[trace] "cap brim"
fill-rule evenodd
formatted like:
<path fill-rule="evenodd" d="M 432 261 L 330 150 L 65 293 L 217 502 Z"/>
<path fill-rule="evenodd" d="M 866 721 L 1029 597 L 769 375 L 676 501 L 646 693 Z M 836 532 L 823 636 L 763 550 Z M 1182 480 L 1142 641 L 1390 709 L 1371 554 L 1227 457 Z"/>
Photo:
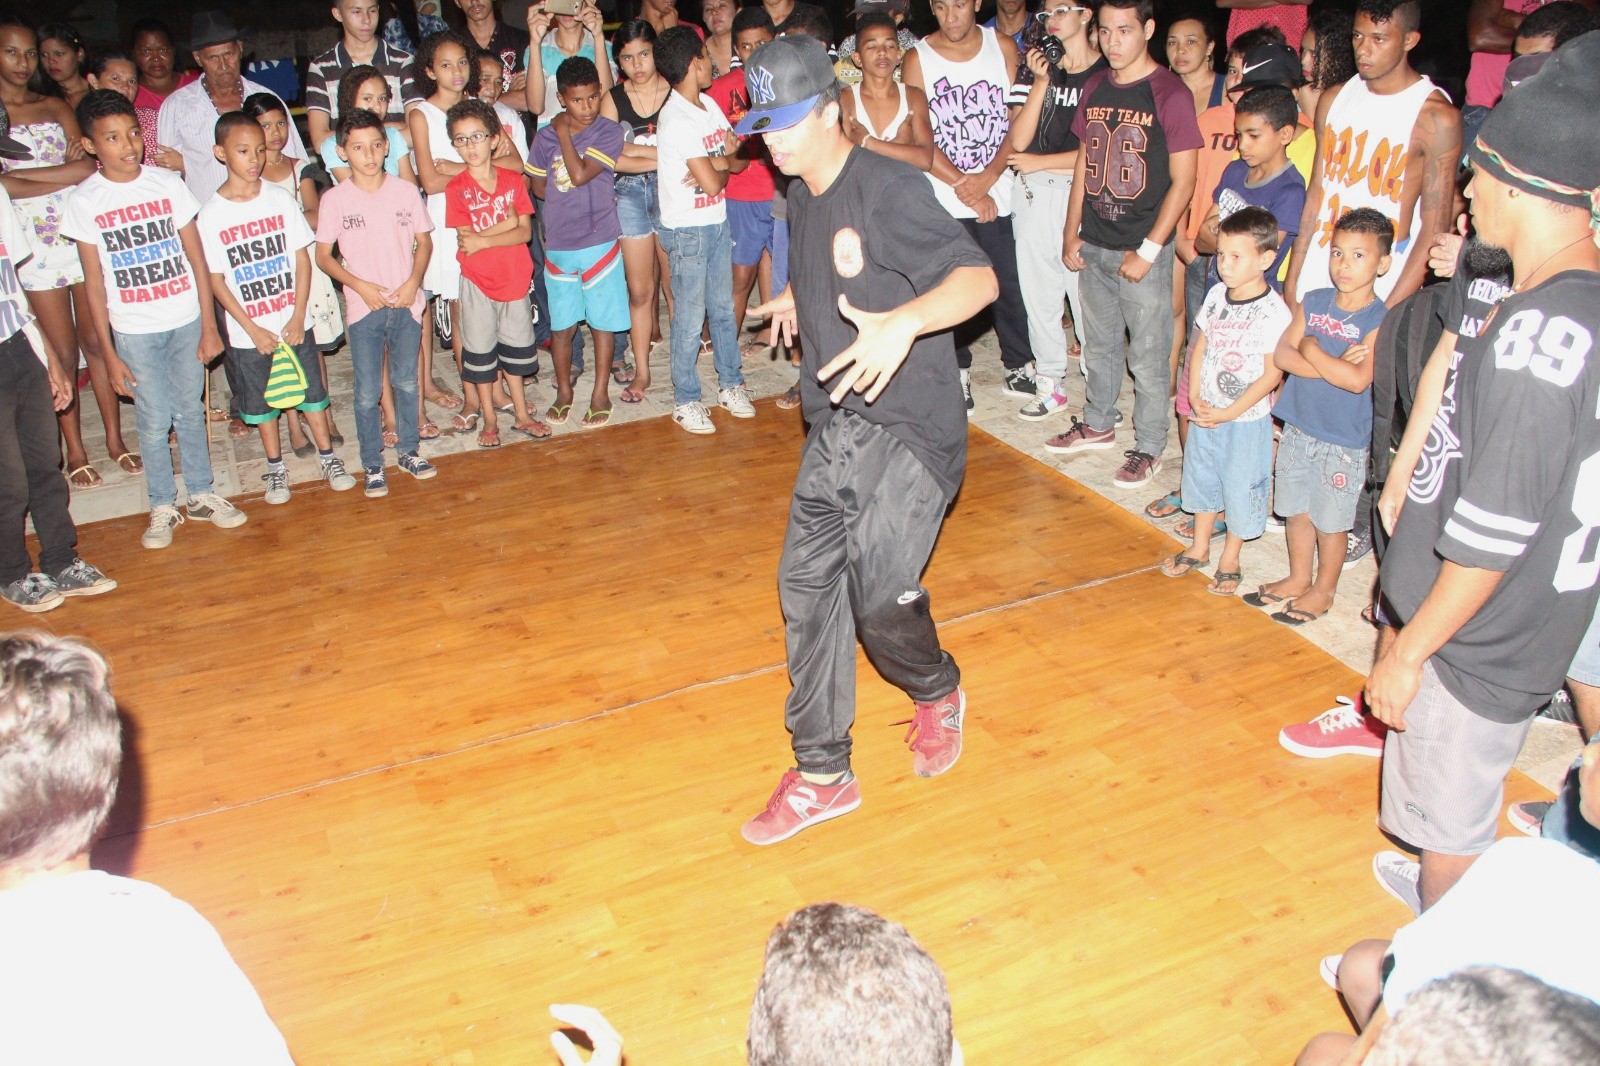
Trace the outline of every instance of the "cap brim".
<path fill-rule="evenodd" d="M 734 132 L 740 136 L 781 131 L 799 123 L 810 113 L 821 93 L 804 100 L 777 108 L 749 111 L 734 128 Z"/>
<path fill-rule="evenodd" d="M 4 134 L 0 134 L 0 157 L 19 161 L 30 160 L 34 159 L 33 150 L 26 145 Z"/>

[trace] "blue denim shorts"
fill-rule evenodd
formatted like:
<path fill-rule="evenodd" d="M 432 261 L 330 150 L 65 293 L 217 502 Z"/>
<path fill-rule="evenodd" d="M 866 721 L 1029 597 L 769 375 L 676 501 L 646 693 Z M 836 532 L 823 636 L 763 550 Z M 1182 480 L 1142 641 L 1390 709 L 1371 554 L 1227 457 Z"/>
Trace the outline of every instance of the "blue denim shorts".
<path fill-rule="evenodd" d="M 1582 639 L 1580 646 L 1568 671 L 1568 677 L 1577 683 L 1594 687 L 1600 687 L 1600 611 L 1597 611 Z"/>
<path fill-rule="evenodd" d="M 727 216 L 733 240 L 732 261 L 735 266 L 754 266 L 759 264 L 763 252 L 775 252 L 775 231 L 771 201 L 743 201 L 727 199 Z"/>
<path fill-rule="evenodd" d="M 632 239 L 648 237 L 657 233 L 660 227 L 660 214 L 657 175 L 653 172 L 645 174 L 618 175 L 615 181 L 615 191 L 617 211 L 623 239 Z"/>
<path fill-rule="evenodd" d="M 1354 526 L 1359 498 L 1366 475 L 1367 453 L 1366 448 L 1352 448 L 1318 439 L 1286 422 L 1276 458 L 1274 511 L 1284 517 L 1308 514 L 1316 531 L 1325 534 L 1348 533 Z"/>
<path fill-rule="evenodd" d="M 1272 464 L 1272 418 L 1265 416 L 1247 421 L 1233 420 L 1209 429 L 1191 424 L 1184 454 L 1181 493 L 1185 510 L 1195 514 L 1225 512 L 1230 534 L 1248 541 L 1261 536 L 1265 529 Z"/>

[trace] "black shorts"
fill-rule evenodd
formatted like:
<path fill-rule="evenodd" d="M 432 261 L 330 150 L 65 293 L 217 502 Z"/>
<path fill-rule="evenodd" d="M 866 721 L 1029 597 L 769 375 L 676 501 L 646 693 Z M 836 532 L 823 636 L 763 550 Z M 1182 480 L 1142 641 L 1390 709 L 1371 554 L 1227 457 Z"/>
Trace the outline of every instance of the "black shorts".
<path fill-rule="evenodd" d="M 225 357 L 233 368 L 239 392 L 237 399 L 240 419 L 246 424 L 257 425 L 277 419 L 281 411 L 266 404 L 265 392 L 272 362 L 272 356 L 261 354 L 255 347 L 239 348 L 229 346 Z M 305 400 L 294 409 L 307 412 L 328 409 L 330 402 L 322 377 L 321 362 L 316 346 L 309 332 L 295 351 L 306 377 Z"/>

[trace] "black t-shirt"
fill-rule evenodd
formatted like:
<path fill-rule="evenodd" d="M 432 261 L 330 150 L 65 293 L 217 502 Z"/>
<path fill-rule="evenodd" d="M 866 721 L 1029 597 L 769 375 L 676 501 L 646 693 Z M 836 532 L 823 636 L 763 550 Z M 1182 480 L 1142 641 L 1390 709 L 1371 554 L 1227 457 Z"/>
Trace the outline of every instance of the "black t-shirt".
<path fill-rule="evenodd" d="M 1408 490 L 1408 498 L 1379 574 L 1382 593 L 1402 624 L 1413 618 L 1447 560 L 1466 567 L 1500 571 L 1505 575 L 1485 605 L 1432 657 L 1444 686 L 1476 714 L 1497 722 L 1523 722 L 1560 686 L 1594 612 L 1600 580 L 1600 350 L 1600 274 L 1573 271 L 1562 273 L 1527 293 L 1507 295 L 1479 338 L 1463 338 L 1457 347 L 1439 410 Z"/>
<path fill-rule="evenodd" d="M 1510 273 L 1482 275 L 1475 275 L 1468 266 L 1467 245 L 1463 246 L 1458 256 L 1456 268 L 1443 298 L 1440 302 L 1438 314 L 1446 330 L 1464 338 L 1474 338 L 1479 336 L 1487 319 L 1497 305 L 1512 291 Z"/>
<path fill-rule="evenodd" d="M 954 496 L 964 474 L 967 425 L 950 331 L 919 337 L 886 389 L 872 404 L 853 391 L 837 406 L 825 390 L 837 382 L 819 383 L 817 372 L 856 340 L 857 328 L 838 312 L 838 297 L 842 294 L 858 309 L 886 313 L 937 287 L 956 268 L 991 265 L 976 243 L 936 200 L 926 179 L 910 165 L 855 148 L 831 187 L 815 196 L 802 179 L 789 187 L 790 274 L 805 351 L 800 377 L 804 413 L 814 432 L 840 406 L 884 428 L 908 445 L 948 493 Z"/>
<path fill-rule="evenodd" d="M 1051 91 L 1043 103 L 1038 128 L 1028 150 L 1031 154 L 1055 154 L 1076 151 L 1082 142 L 1072 128 L 1083 91 L 1090 78 L 1109 65 L 1101 56 L 1086 70 L 1072 74 L 1056 66 L 1049 67 Z"/>
<path fill-rule="evenodd" d="M 497 21 L 496 29 L 485 50 L 500 59 L 504 72 L 502 86 L 502 92 L 509 88 L 513 74 L 526 70 L 526 56 L 531 44 L 530 34 L 525 30 L 511 26 L 502 21 Z"/>

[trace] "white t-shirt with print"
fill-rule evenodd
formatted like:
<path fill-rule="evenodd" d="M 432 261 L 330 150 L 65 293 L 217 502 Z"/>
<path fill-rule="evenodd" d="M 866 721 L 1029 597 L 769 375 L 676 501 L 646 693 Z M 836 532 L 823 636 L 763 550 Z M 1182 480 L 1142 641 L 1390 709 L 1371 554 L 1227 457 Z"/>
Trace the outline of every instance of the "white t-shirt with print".
<path fill-rule="evenodd" d="M 1265 374 L 1279 340 L 1292 321 L 1292 316 L 1282 297 L 1269 288 L 1260 297 L 1239 303 L 1229 300 L 1226 285 L 1218 283 L 1209 291 L 1195 323 L 1205 336 L 1205 348 L 1200 368 L 1202 402 L 1217 408 L 1227 408 Z M 1237 417 L 1236 421 L 1250 421 L 1270 416 L 1271 394 L 1263 397 Z"/>
<path fill-rule="evenodd" d="M 8 339 L 35 319 L 19 282 L 16 267 L 34 254 L 26 228 L 19 226 L 9 195 L 0 187 L 0 340 Z M 45 354 L 36 348 L 36 353 L 43 362 Z"/>
<path fill-rule="evenodd" d="M 315 243 L 314 235 L 294 198 L 282 188 L 263 183 L 258 196 L 248 202 L 235 202 L 219 192 L 200 209 L 197 225 L 210 272 L 221 277 L 250 319 L 268 331 L 279 335 L 295 312 L 297 251 Z M 230 314 L 226 314 L 228 343 L 233 347 L 254 349 L 255 345 L 242 325 Z"/>
<path fill-rule="evenodd" d="M 99 252 L 112 329 L 123 334 L 165 333 L 194 321 L 201 314 L 195 278 L 178 232 L 199 213 L 199 204 L 177 173 L 145 165 L 133 182 L 116 182 L 97 171 L 73 189 L 66 200 L 60 232 L 73 240 L 94 244 Z"/>
<path fill-rule="evenodd" d="M 696 187 L 683 185 L 683 180 L 689 174 L 688 159 L 725 155 L 724 131 L 732 131 L 725 115 L 713 99 L 703 93 L 699 96 L 700 108 L 695 107 L 674 89 L 660 111 L 657 133 L 657 161 L 661 224 L 672 229 L 714 225 L 726 221 L 726 206 L 723 192 L 709 195 Z"/>

